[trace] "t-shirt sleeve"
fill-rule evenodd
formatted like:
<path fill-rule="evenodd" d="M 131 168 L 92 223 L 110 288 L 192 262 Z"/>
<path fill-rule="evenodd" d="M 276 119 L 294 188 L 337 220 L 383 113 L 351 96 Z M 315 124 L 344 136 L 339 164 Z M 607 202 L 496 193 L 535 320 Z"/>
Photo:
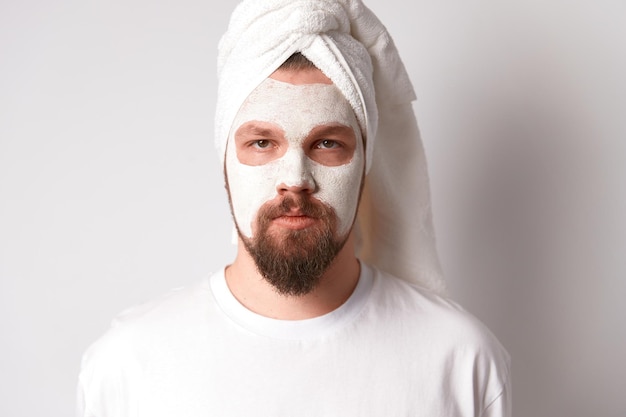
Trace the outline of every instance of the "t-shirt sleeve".
<path fill-rule="evenodd" d="M 136 395 L 130 396 L 131 392 L 137 393 L 140 379 L 140 372 L 137 359 L 134 354 L 126 339 L 113 329 L 91 346 L 83 356 L 78 384 L 77 417 L 136 417 Z"/>
<path fill-rule="evenodd" d="M 85 389 L 81 378 L 79 377 L 77 389 L 76 408 L 76 417 L 99 417 L 88 409 L 86 404 L 85 397 Z"/>
<path fill-rule="evenodd" d="M 498 396 L 490 403 L 486 405 L 486 407 L 482 413 L 480 417 L 512 417 L 512 406 L 510 373 L 508 373 L 502 390 Z"/>

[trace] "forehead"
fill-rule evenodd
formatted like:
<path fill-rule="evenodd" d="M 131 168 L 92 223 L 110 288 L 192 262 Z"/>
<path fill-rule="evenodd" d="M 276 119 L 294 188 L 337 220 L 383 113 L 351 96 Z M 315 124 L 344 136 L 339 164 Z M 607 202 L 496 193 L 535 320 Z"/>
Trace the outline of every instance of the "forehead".
<path fill-rule="evenodd" d="M 320 125 L 337 123 L 351 127 L 356 130 L 358 125 L 353 110 L 339 89 L 333 84 L 318 83 L 310 84 L 293 84 L 269 78 L 261 83 L 248 97 L 241 107 L 233 123 L 233 132 L 244 123 L 251 121 L 259 121 L 272 123 L 278 125 L 289 136 L 305 134 L 315 127 Z"/>

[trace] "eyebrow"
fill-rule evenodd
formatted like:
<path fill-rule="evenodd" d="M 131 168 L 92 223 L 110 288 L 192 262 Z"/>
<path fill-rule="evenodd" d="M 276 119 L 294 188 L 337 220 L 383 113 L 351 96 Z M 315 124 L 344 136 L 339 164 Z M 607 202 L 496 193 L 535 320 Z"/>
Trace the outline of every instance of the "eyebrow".
<path fill-rule="evenodd" d="M 273 135 L 276 131 L 270 128 L 264 127 L 258 125 L 253 122 L 247 122 L 238 128 L 235 135 L 244 134 L 258 136 L 263 137 L 267 137 Z"/>
<path fill-rule="evenodd" d="M 318 126 L 312 129 L 309 135 L 314 135 L 318 136 L 350 133 L 351 135 L 356 136 L 354 129 L 348 126 L 343 125 L 339 124 L 333 124 L 329 125 L 324 125 Z"/>

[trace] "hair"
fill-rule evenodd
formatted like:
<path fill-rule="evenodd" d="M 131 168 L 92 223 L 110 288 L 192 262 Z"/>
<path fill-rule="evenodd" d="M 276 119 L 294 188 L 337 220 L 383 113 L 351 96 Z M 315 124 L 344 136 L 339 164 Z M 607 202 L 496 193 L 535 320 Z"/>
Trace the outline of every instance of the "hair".
<path fill-rule="evenodd" d="M 289 57 L 278 69 L 284 70 L 293 71 L 307 70 L 318 69 L 313 62 L 312 62 L 301 53 L 300 52 L 296 52 Z"/>

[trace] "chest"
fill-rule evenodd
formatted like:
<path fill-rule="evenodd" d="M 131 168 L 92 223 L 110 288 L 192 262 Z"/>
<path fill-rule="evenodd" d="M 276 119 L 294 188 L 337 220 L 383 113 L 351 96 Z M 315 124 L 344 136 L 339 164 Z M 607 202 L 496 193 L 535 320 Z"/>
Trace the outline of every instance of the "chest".
<path fill-rule="evenodd" d="M 411 349 L 408 344 L 387 343 L 384 339 L 366 340 L 357 337 L 318 341 L 314 343 L 223 338 L 200 346 L 196 344 L 186 349 L 182 346 L 165 354 L 159 354 L 147 361 L 136 385 L 138 416 L 234 416 L 410 416 L 463 415 L 449 411 L 459 407 L 458 401 L 450 401 L 452 389 L 445 360 L 442 356 L 422 349 Z"/>

